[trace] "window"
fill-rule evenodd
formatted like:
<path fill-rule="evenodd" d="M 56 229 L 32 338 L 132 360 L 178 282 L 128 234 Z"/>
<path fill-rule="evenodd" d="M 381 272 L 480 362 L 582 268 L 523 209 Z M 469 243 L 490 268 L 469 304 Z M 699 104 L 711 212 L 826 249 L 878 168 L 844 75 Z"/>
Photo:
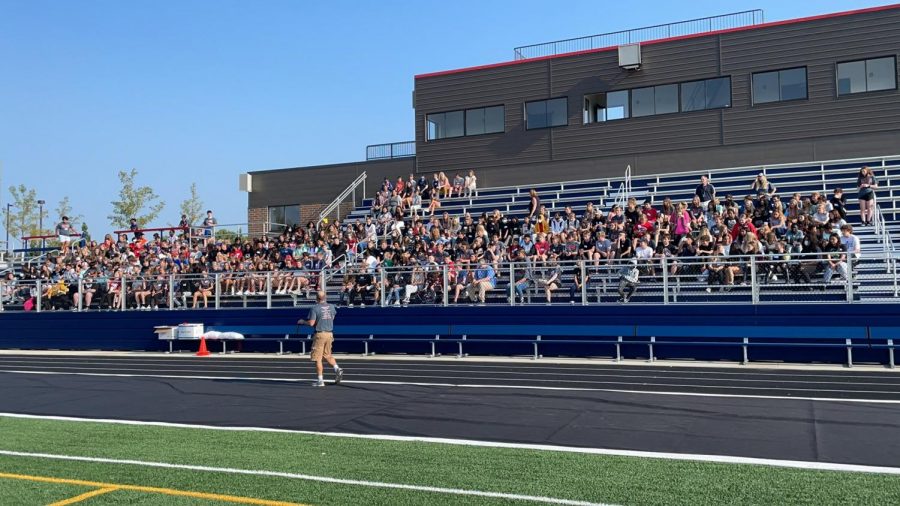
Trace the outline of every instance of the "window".
<path fill-rule="evenodd" d="M 669 113 L 678 112 L 678 84 L 659 86 L 635 89 L 631 91 L 631 112 L 633 117 L 637 117 Z"/>
<path fill-rule="evenodd" d="M 460 137 L 464 135 L 464 111 L 463 110 L 447 112 L 426 115 L 427 133 L 427 141 L 447 138 Z"/>
<path fill-rule="evenodd" d="M 752 74 L 752 96 L 754 104 L 759 104 L 783 101 L 807 99 L 807 72 L 806 67 Z"/>
<path fill-rule="evenodd" d="M 731 103 L 731 82 L 730 77 L 725 77 L 691 82 L 681 84 L 681 111 L 692 111 L 730 107 Z"/>
<path fill-rule="evenodd" d="M 566 97 L 553 99 L 531 102 L 526 102 L 525 106 L 526 116 L 526 129 L 536 129 L 568 125 L 568 101 Z"/>
<path fill-rule="evenodd" d="M 466 128 L 465 135 L 469 136 L 474 135 L 503 132 L 505 131 L 504 115 L 505 111 L 504 106 L 490 107 L 466 110 Z"/>
<path fill-rule="evenodd" d="M 274 206 L 268 208 L 268 214 L 269 232 L 278 233 L 284 232 L 287 227 L 292 226 L 300 225 L 300 205 L 286 205 L 284 206 Z"/>
<path fill-rule="evenodd" d="M 837 66 L 837 92 L 839 96 L 851 94 L 884 90 L 892 90 L 897 88 L 896 79 L 897 75 L 896 66 L 896 58 L 892 56 L 881 58 L 840 63 Z"/>
<path fill-rule="evenodd" d="M 583 124 L 623 119 L 627 118 L 629 114 L 629 92 L 626 90 L 607 93 L 602 93 L 585 96 L 583 116 Z"/>
<path fill-rule="evenodd" d="M 426 133 L 428 141 L 441 139 L 501 132 L 505 132 L 505 107 L 501 105 L 489 107 L 429 114 L 426 115 Z"/>

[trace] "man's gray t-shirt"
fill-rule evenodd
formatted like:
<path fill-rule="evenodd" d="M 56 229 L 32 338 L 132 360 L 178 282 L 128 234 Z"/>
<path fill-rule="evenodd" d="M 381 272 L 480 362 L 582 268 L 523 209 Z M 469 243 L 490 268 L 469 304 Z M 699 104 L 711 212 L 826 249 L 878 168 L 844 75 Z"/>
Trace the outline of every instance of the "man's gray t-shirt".
<path fill-rule="evenodd" d="M 336 315 L 336 310 L 335 306 L 327 303 L 319 303 L 310 308 L 307 320 L 315 320 L 315 330 L 318 332 L 332 332 L 334 319 Z"/>

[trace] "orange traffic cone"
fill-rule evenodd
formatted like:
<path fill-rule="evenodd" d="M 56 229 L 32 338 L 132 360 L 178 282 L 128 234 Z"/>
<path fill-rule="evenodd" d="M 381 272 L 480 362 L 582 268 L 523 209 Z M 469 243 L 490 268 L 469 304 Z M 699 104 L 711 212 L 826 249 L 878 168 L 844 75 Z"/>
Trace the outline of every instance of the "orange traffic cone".
<path fill-rule="evenodd" d="M 211 354 L 210 353 L 207 348 L 205 337 L 205 335 L 201 335 L 200 343 L 198 351 L 195 356 L 208 356 Z"/>

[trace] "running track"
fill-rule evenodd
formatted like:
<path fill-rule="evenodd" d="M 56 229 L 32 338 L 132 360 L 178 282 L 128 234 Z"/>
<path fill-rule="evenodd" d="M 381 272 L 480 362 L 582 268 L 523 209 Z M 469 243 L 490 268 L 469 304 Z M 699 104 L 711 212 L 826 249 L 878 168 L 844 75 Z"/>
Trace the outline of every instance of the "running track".
<path fill-rule="evenodd" d="M 592 364 L 505 363 L 458 360 L 339 359 L 347 374 L 341 387 L 311 388 L 312 365 L 303 358 L 190 357 L 174 355 L 70 356 L 0 355 L 0 412 L 231 426 L 269 427 L 302 430 L 431 437 L 692 454 L 701 454 L 900 467 L 900 373 L 883 370 L 792 370 Z"/>

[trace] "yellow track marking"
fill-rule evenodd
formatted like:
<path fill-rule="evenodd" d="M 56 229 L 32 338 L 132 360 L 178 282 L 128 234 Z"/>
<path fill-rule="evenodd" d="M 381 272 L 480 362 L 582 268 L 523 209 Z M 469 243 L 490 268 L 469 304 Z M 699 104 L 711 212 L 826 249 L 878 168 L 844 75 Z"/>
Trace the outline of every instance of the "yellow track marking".
<path fill-rule="evenodd" d="M 215 501 L 262 506 L 309 506 L 304 504 L 219 494 L 189 491 L 165 488 L 108 483 L 50 477 L 5 473 L 0 473 L 0 478 L 59 484 L 75 485 L 105 489 L 113 489 L 133 491 L 155 494 L 186 497 Z"/>
<path fill-rule="evenodd" d="M 65 506 L 83 501 L 87 499 L 118 490 L 120 489 L 116 487 L 112 487 L 108 488 L 104 488 L 93 490 L 77 496 L 50 504 L 49 506 Z"/>

